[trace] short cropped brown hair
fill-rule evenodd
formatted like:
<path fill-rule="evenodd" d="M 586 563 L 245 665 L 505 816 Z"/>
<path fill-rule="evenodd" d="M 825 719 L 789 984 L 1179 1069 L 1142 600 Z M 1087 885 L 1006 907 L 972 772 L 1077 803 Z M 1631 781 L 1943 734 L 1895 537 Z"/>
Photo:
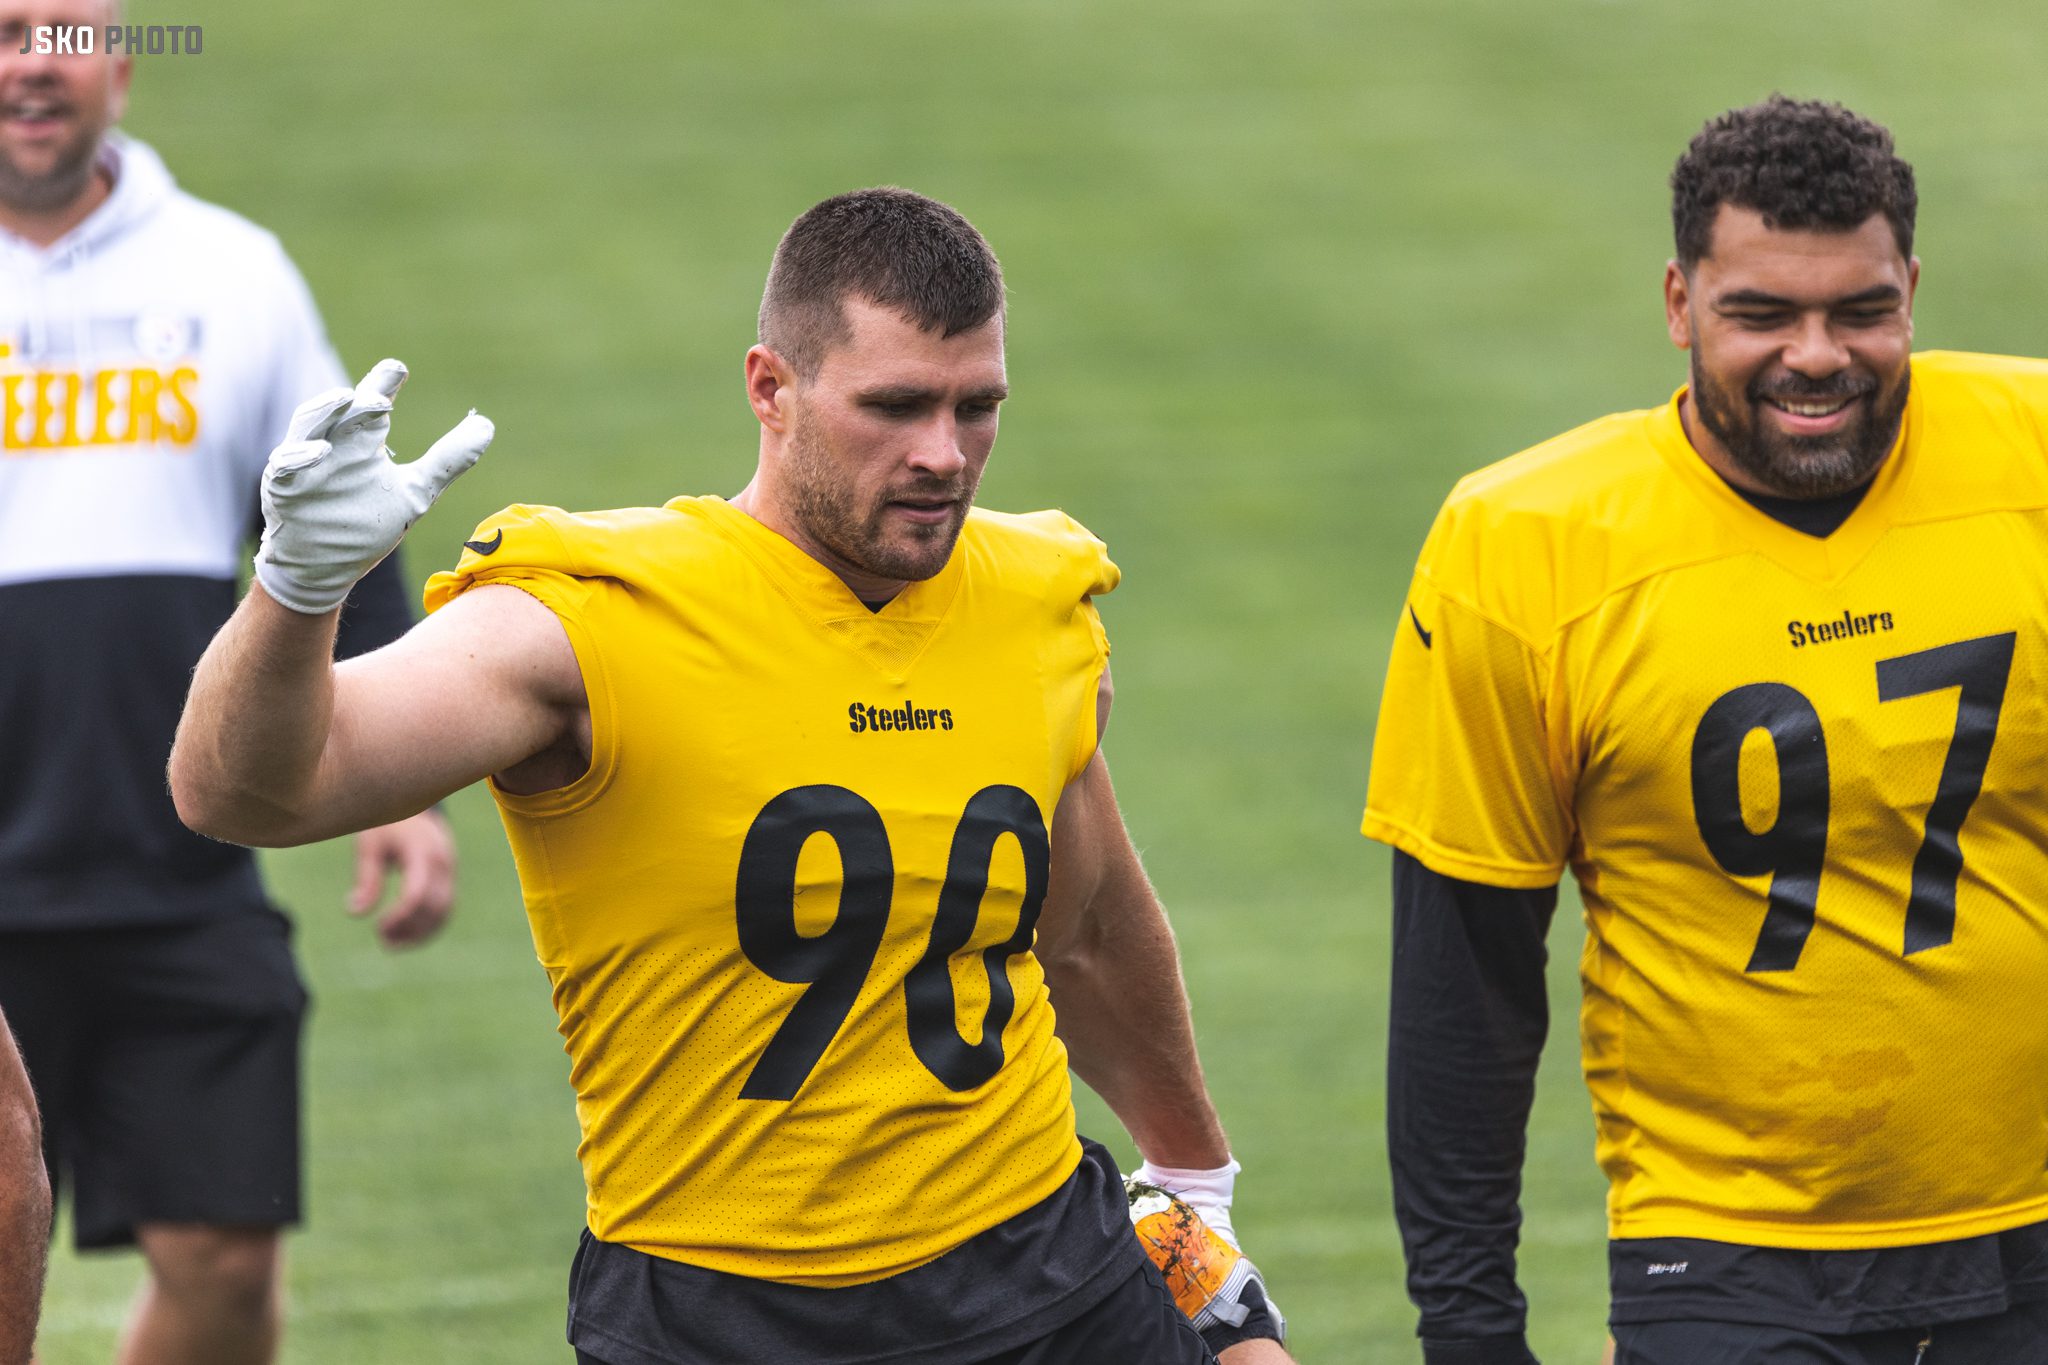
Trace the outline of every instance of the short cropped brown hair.
<path fill-rule="evenodd" d="M 771 265 L 758 319 L 760 341 L 783 357 L 803 379 L 814 376 L 830 348 L 851 335 L 841 305 L 850 294 L 897 311 L 923 329 L 949 337 L 978 327 L 1002 313 L 1005 292 L 999 262 L 979 232 L 950 206 L 905 189 L 881 186 L 828 198 L 799 216 L 781 239 Z"/>
<path fill-rule="evenodd" d="M 1677 162 L 1671 177 L 1672 211 L 1677 261 L 1687 272 L 1711 251 L 1711 232 L 1720 206 L 1725 203 L 1759 212 L 1769 228 L 1783 230 L 1853 231 L 1876 213 L 1885 215 L 1902 255 L 1911 258 L 1917 198 L 1913 168 L 1894 153 L 1892 136 L 1885 127 L 1828 101 L 1796 101 L 1776 93 L 1767 100 L 1724 113 L 1706 124 Z"/>

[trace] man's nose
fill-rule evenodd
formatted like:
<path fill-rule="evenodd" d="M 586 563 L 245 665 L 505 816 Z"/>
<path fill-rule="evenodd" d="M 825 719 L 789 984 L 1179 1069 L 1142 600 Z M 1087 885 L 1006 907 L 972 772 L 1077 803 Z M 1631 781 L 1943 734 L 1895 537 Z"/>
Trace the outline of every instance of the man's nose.
<path fill-rule="evenodd" d="M 966 457 L 959 444 L 959 424 L 952 412 L 948 411 L 938 415 L 920 431 L 909 457 L 910 466 L 924 473 L 950 479 L 966 465 Z"/>
<path fill-rule="evenodd" d="M 1849 350 L 1827 316 L 1822 314 L 1803 317 L 1783 354 L 1783 361 L 1787 368 L 1808 378 L 1825 378 L 1838 373 L 1852 363 Z"/>

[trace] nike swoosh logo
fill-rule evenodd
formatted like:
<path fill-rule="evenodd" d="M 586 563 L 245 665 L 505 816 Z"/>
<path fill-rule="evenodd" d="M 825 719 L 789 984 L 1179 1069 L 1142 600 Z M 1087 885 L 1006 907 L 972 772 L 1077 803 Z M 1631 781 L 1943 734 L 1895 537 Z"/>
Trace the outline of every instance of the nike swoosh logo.
<path fill-rule="evenodd" d="M 1411 620 L 1426 649 L 1431 648 L 1433 641 L 1433 633 L 1423 627 L 1411 603 L 1408 608 Z"/>
<path fill-rule="evenodd" d="M 464 547 L 480 555 L 489 555 L 495 552 L 501 545 L 504 538 L 502 528 L 488 542 L 479 540 L 471 540 L 463 542 Z"/>

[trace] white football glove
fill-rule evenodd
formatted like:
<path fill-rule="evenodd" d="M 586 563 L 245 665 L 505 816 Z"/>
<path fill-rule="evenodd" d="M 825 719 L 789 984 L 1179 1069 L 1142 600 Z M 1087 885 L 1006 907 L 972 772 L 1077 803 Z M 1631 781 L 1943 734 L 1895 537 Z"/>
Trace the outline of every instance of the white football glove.
<path fill-rule="evenodd" d="M 1243 1168 L 1234 1158 L 1224 1166 L 1210 1170 L 1194 1170 L 1157 1166 L 1147 1160 L 1142 1163 L 1131 1179 L 1161 1188 L 1177 1196 L 1197 1211 L 1210 1228 L 1222 1236 L 1233 1249 L 1241 1250 L 1230 1216 L 1235 1177 Z"/>
<path fill-rule="evenodd" d="M 271 452 L 262 478 L 261 501 L 265 527 L 255 561 L 255 575 L 268 595 L 293 611 L 317 615 L 339 607 L 357 581 L 396 547 L 411 524 L 427 511 L 452 480 L 473 466 L 493 438 L 494 424 L 473 411 L 411 464 L 397 465 L 383 442 L 390 428 L 392 400 L 408 376 L 404 364 L 388 358 L 372 369 L 354 390 L 335 388 L 309 399 L 294 411 L 283 442 Z"/>
<path fill-rule="evenodd" d="M 1235 1160 L 1211 1171 L 1161 1167 L 1146 1160 L 1124 1184 L 1140 1242 L 1164 1277 L 1177 1305 L 1188 1315 L 1215 1354 L 1245 1340 L 1257 1338 L 1286 1339 L 1285 1317 L 1266 1293 L 1263 1277 L 1250 1259 L 1243 1257 L 1230 1217 L 1235 1177 L 1241 1169 Z M 1201 1248 L 1205 1236 L 1229 1249 L 1221 1259 Z M 1187 1212 L 1185 1221 L 1177 1220 L 1162 1190 Z"/>

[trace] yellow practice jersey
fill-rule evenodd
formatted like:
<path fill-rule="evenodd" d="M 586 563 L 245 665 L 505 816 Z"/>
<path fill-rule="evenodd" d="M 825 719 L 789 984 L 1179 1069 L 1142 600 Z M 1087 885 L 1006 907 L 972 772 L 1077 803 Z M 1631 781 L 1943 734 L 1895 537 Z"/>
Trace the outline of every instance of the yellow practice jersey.
<path fill-rule="evenodd" d="M 1614 1237 L 1677 1236 L 1792 1248 L 1878 1247 L 1957 1239 L 2048 1218 L 2048 427 L 2048 362 L 1929 352 L 1915 358 L 1901 441 L 1852 515 L 1825 539 L 1805 535 L 1752 508 L 1690 449 L 1674 403 L 1603 419 L 1464 479 L 1431 530 L 1398 630 L 1378 730 L 1364 831 L 1451 877 L 1513 889 L 1549 886 L 1571 865 L 1587 909 L 1582 1040 Z"/>
<path fill-rule="evenodd" d="M 514 853 L 538 955 L 550 978 L 578 1102 L 590 1229 L 600 1238 L 714 1270 L 823 1288 L 875 1280 L 922 1264 L 1052 1194 L 1079 1162 L 1066 1060 L 1031 942 L 1047 881 L 1053 808 L 1096 747 L 1095 697 L 1108 646 L 1091 599 L 1118 581 L 1100 542 L 1062 514 L 971 514 L 946 568 L 872 613 L 827 568 L 719 498 L 682 498 L 659 508 L 582 515 L 517 506 L 484 522 L 456 568 L 428 585 L 430 611 L 477 584 L 514 584 L 545 602 L 567 627 L 588 692 L 594 754 L 574 784 L 534 797 L 494 790 Z"/>

